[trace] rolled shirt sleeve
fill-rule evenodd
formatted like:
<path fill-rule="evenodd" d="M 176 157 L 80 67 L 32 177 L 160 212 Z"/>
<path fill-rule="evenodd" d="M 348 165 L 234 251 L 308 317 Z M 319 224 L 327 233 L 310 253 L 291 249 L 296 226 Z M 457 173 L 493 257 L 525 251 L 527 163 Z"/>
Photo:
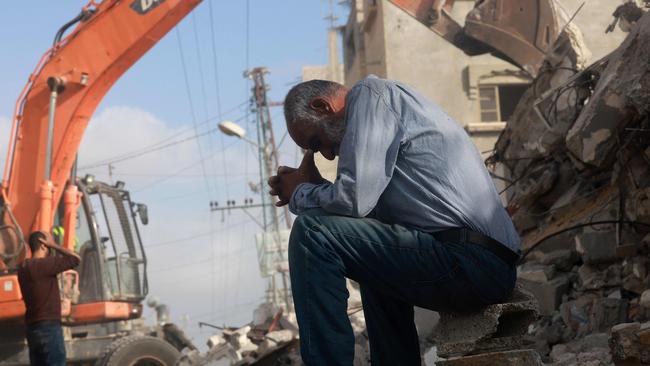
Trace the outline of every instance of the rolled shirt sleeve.
<path fill-rule="evenodd" d="M 349 92 L 346 102 L 346 131 L 340 147 L 337 177 L 334 183 L 315 184 L 303 183 L 297 187 L 291 198 L 289 207 L 292 213 L 298 215 L 306 210 L 319 207 L 334 214 L 358 217 L 363 217 L 372 211 L 391 179 L 399 150 L 404 134 L 404 129 L 400 119 L 381 94 L 360 82 Z"/>

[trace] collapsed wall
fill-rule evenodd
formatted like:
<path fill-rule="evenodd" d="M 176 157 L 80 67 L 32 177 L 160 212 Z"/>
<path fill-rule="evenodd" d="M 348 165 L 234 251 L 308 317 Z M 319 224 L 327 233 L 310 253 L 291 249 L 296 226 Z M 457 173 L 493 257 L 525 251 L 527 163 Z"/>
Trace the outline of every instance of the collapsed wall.
<path fill-rule="evenodd" d="M 538 76 L 524 96 L 496 145 L 494 153 L 486 162 L 506 170 L 508 209 L 518 230 L 522 235 L 525 258 L 519 269 L 520 282 L 538 298 L 542 318 L 529 330 L 528 337 L 548 362 L 564 365 L 650 364 L 650 207 L 650 68 L 650 15 L 636 7 L 635 18 L 621 19 L 630 32 L 620 48 L 586 68 L 585 48 L 578 30 L 569 26 L 544 64 Z"/>

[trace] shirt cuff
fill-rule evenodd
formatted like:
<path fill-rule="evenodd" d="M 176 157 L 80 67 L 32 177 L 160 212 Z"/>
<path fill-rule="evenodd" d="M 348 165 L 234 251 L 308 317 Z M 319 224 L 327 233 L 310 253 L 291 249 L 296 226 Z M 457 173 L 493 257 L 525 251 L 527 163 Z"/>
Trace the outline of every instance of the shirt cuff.
<path fill-rule="evenodd" d="M 289 206 L 289 211 L 295 215 L 299 215 L 307 208 L 308 204 L 308 196 L 309 192 L 313 190 L 317 185 L 312 183 L 302 183 L 297 186 L 292 195 L 290 199 Z"/>

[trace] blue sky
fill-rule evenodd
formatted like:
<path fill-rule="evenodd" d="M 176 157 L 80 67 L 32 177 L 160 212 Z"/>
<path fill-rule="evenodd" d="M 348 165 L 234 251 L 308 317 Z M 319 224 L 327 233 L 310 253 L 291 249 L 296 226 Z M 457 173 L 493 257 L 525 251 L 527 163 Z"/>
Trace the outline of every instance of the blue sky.
<path fill-rule="evenodd" d="M 246 1 L 205 0 L 202 4 L 163 39 L 118 81 L 99 106 L 87 131 L 80 150 L 80 166 L 89 165 L 157 142 L 171 136 L 181 139 L 216 128 L 219 99 L 224 119 L 236 120 L 254 137 L 253 115 L 246 120 L 246 108 L 241 104 L 247 100 L 249 86 L 241 73 L 248 67 L 265 66 L 269 68 L 270 100 L 281 101 L 288 90 L 300 78 L 302 66 L 327 63 L 326 33 L 328 24 L 323 18 L 329 13 L 329 3 L 322 0 L 249 0 L 249 25 L 247 42 Z M 238 140 L 211 133 L 198 140 L 193 140 L 138 158 L 114 164 L 112 180 L 125 180 L 134 200 L 148 204 L 151 223 L 142 229 L 149 260 L 150 292 L 170 305 L 174 320 L 186 326 L 198 344 L 203 345 L 212 331 L 200 330 L 195 326 L 199 320 L 220 324 L 241 325 L 252 320 L 252 312 L 264 295 L 265 282 L 259 278 L 253 233 L 260 230 L 243 212 L 209 213 L 209 201 L 242 200 L 249 196 L 259 203 L 259 196 L 250 190 L 248 183 L 257 181 L 258 165 L 253 148 Z M 0 12 L 0 43 L 4 51 L 0 61 L 0 149 L 3 169 L 10 120 L 16 99 L 38 59 L 50 45 L 58 28 L 78 13 L 84 2 L 70 0 L 40 1 L 13 2 Z M 301 157 L 294 144 L 287 137 L 280 150 L 281 164 L 292 165 Z M 216 87 L 208 1 L 212 3 L 216 40 L 218 87 Z M 277 140 L 286 133 L 280 108 L 272 109 Z M 179 49 L 179 39 L 185 57 L 192 108 L 187 94 Z M 109 180 L 107 165 L 81 171 L 95 174 L 98 179 Z M 348 10 L 337 6 L 335 10 L 343 20 Z M 197 130 L 192 129 L 193 113 L 199 126 Z"/>

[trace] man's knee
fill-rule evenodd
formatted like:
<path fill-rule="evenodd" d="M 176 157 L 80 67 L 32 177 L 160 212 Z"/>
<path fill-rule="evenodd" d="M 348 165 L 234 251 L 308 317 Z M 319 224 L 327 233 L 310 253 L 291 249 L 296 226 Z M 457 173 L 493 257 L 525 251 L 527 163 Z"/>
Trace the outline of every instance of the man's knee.
<path fill-rule="evenodd" d="M 318 228 L 322 223 L 321 217 L 326 216 L 333 216 L 320 208 L 309 210 L 298 216 L 295 220 L 292 226 L 288 247 L 289 257 L 292 257 L 303 252 L 305 248 L 309 248 L 314 249 L 314 246 L 319 244 L 309 232 L 320 231 Z"/>
<path fill-rule="evenodd" d="M 295 251 L 298 246 L 305 241 L 307 232 L 315 223 L 312 216 L 308 215 L 299 215 L 294 221 L 291 230 L 289 241 L 289 251 Z"/>

